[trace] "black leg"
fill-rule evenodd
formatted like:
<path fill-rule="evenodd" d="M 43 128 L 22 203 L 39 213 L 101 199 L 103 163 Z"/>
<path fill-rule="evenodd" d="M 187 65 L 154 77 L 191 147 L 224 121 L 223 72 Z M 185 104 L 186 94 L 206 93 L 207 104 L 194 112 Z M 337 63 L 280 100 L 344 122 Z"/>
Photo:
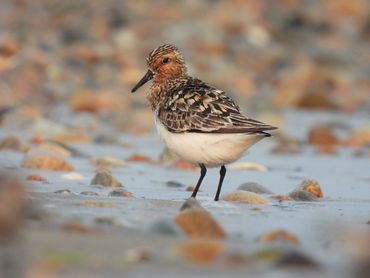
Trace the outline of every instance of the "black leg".
<path fill-rule="evenodd" d="M 206 174 L 207 170 L 205 166 L 203 165 L 205 164 L 199 164 L 199 165 L 201 169 L 201 173 L 199 179 L 195 188 L 191 196 L 195 198 L 202 182 L 202 181 Z"/>
<path fill-rule="evenodd" d="M 220 177 L 218 186 L 216 194 L 214 200 L 217 201 L 219 200 L 219 197 L 221 190 L 223 182 L 226 172 L 226 168 L 223 164 L 220 169 Z"/>

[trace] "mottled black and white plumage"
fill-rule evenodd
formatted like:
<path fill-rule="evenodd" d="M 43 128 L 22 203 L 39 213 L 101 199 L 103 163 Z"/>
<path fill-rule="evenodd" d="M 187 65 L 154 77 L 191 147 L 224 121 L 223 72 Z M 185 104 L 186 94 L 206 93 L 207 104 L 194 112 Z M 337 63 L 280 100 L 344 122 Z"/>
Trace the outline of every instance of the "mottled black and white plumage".
<path fill-rule="evenodd" d="M 276 129 L 274 127 L 246 117 L 241 113 L 239 108 L 231 98 L 227 96 L 225 92 L 215 88 L 200 80 L 192 77 L 187 77 L 184 81 L 171 88 L 166 91 L 167 100 L 158 107 L 158 117 L 162 124 L 171 132 L 177 133 L 188 132 L 217 133 L 263 133 L 266 131 Z"/>
<path fill-rule="evenodd" d="M 155 121 L 158 132 L 169 148 L 183 159 L 201 166 L 201 176 L 191 197 L 195 197 L 206 172 L 206 166 L 214 167 L 221 166 L 219 182 L 215 200 L 218 200 L 226 170 L 225 165 L 238 159 L 254 144 L 264 138 L 271 135 L 266 132 L 277 128 L 272 126 L 244 116 L 235 102 L 222 91 L 198 79 L 189 76 L 182 55 L 175 46 L 167 44 L 158 47 L 151 51 L 147 59 L 148 71 L 132 90 L 134 92 L 149 80 L 154 79 L 147 97 L 155 116 Z"/>

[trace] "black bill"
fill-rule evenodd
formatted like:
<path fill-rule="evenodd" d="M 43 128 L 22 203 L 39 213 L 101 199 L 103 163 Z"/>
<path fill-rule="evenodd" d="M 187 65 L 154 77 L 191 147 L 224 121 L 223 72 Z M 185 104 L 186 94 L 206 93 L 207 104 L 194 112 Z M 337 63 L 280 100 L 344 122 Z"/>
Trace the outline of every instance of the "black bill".
<path fill-rule="evenodd" d="M 131 91 L 131 93 L 133 93 L 139 88 L 147 82 L 152 79 L 154 74 L 153 73 L 151 70 L 148 70 L 147 72 L 141 80 L 135 85 Z"/>

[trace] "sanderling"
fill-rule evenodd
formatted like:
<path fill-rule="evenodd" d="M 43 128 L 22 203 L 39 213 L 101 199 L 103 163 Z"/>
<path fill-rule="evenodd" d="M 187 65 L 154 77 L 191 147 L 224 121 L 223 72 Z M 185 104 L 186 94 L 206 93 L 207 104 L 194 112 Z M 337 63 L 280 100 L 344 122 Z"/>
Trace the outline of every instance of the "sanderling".
<path fill-rule="evenodd" d="M 156 127 L 161 137 L 168 147 L 182 159 L 199 165 L 201 170 L 199 179 L 191 197 L 196 197 L 198 191 L 208 167 L 220 167 L 220 176 L 217 190 L 214 200 L 218 201 L 222 185 L 226 172 L 225 165 L 238 159 L 254 144 L 264 138 L 272 136 L 265 131 L 276 129 L 276 127 L 254 120 L 243 115 L 235 102 L 222 91 L 196 78 L 190 77 L 187 73 L 185 62 L 177 47 L 169 44 L 164 44 L 151 51 L 147 59 L 148 71 L 144 76 L 134 87 L 131 92 L 135 91 L 149 80 L 154 79 L 147 97 L 154 114 Z"/>

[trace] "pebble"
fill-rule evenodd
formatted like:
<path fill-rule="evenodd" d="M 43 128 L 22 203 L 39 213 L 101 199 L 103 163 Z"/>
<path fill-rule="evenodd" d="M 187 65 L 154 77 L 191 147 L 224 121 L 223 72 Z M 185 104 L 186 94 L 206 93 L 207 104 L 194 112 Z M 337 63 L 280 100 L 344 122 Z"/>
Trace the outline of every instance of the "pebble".
<path fill-rule="evenodd" d="M 179 244 L 175 248 L 176 253 L 188 261 L 195 264 L 204 265 L 210 264 L 216 261 L 225 250 L 225 247 L 223 242 L 215 240 L 203 239 L 192 239 Z"/>
<path fill-rule="evenodd" d="M 29 149 L 29 145 L 21 140 L 15 136 L 9 136 L 5 138 L 0 142 L 0 150 L 10 150 L 20 152 L 27 152 Z"/>
<path fill-rule="evenodd" d="M 250 170 L 262 172 L 266 172 L 268 170 L 267 167 L 261 164 L 246 162 L 235 162 L 230 165 L 230 169 L 235 170 Z"/>
<path fill-rule="evenodd" d="M 79 194 L 81 195 L 88 196 L 99 196 L 99 194 L 95 192 L 91 191 L 83 191 Z"/>
<path fill-rule="evenodd" d="M 220 198 L 225 201 L 235 202 L 239 201 L 241 202 L 245 202 L 251 204 L 268 204 L 270 203 L 268 199 L 262 196 L 252 192 L 239 190 L 225 195 Z"/>
<path fill-rule="evenodd" d="M 362 146 L 370 145 L 370 127 L 365 127 L 355 131 L 348 139 L 345 143 L 347 146 L 354 147 L 364 147 Z"/>
<path fill-rule="evenodd" d="M 144 162 L 151 163 L 153 162 L 151 158 L 147 156 L 139 154 L 135 154 L 131 155 L 128 159 L 127 157 L 127 161 L 132 162 Z"/>
<path fill-rule="evenodd" d="M 299 244 L 299 240 L 297 236 L 294 234 L 285 230 L 275 230 L 273 231 L 267 232 L 261 235 L 258 239 L 258 241 L 263 243 L 282 242 L 288 243 L 294 245 L 295 245 Z"/>
<path fill-rule="evenodd" d="M 101 173 L 97 173 L 90 183 L 90 185 L 101 185 L 107 187 L 122 187 L 122 184 L 118 181 L 110 174 L 106 172 L 99 172 Z"/>
<path fill-rule="evenodd" d="M 336 145 L 340 143 L 339 139 L 337 137 L 331 127 L 325 125 L 319 124 L 320 125 L 316 125 L 311 128 L 308 134 L 308 142 L 312 145 Z"/>
<path fill-rule="evenodd" d="M 202 209 L 196 208 L 190 208 L 185 210 L 184 210 L 178 214 L 175 218 L 175 222 L 187 236 L 192 237 L 210 238 L 217 239 L 222 239 L 226 238 L 226 234 L 224 230 L 220 224 L 206 211 Z"/>
<path fill-rule="evenodd" d="M 298 251 L 292 251 L 285 253 L 277 260 L 276 265 L 282 267 L 288 267 L 303 268 L 314 269 L 319 268 L 319 264 L 311 258 L 305 254 L 302 253 Z"/>
<path fill-rule="evenodd" d="M 98 167 L 102 167 L 107 168 L 124 166 L 125 164 L 125 162 L 124 161 L 113 157 L 108 156 L 105 156 L 101 157 L 95 157 L 90 160 L 90 163 L 95 166 Z"/>
<path fill-rule="evenodd" d="M 68 162 L 63 159 L 51 154 L 41 152 L 37 154 L 26 154 L 21 163 L 21 166 L 25 168 L 37 169 L 55 171 L 65 171 L 67 172 L 74 171 L 74 167 Z"/>
<path fill-rule="evenodd" d="M 185 190 L 189 192 L 193 192 L 195 190 L 195 186 L 194 186 L 188 185 L 190 186 L 187 186 Z M 201 192 L 200 188 L 198 191 L 199 192 Z"/>
<path fill-rule="evenodd" d="M 108 196 L 113 197 L 132 197 L 133 195 L 132 193 L 124 189 L 117 189 L 119 190 L 114 190 L 110 192 Z"/>
<path fill-rule="evenodd" d="M 68 195 L 73 193 L 68 189 L 61 189 L 56 191 L 53 193 L 59 194 Z"/>
<path fill-rule="evenodd" d="M 314 195 L 309 192 L 302 190 L 295 190 L 289 194 L 289 196 L 292 200 L 297 201 L 316 201 L 318 200 Z"/>
<path fill-rule="evenodd" d="M 47 179 L 37 174 L 31 174 L 27 176 L 26 179 L 26 180 L 33 181 L 39 181 L 45 183 L 49 183 Z"/>
<path fill-rule="evenodd" d="M 189 170 L 194 171 L 198 170 L 198 167 L 191 163 L 186 161 L 181 160 L 177 160 L 172 163 L 171 163 L 170 167 L 173 168 L 184 170 Z"/>
<path fill-rule="evenodd" d="M 63 158 L 70 157 L 72 152 L 67 149 L 56 143 L 50 142 L 46 142 L 38 145 L 35 149 L 40 149 L 45 150 L 59 157 Z M 32 149 L 31 151 L 37 151 L 33 149 Z"/>
<path fill-rule="evenodd" d="M 152 222 L 148 227 L 148 231 L 151 232 L 164 235 L 173 236 L 178 236 L 183 234 L 179 227 L 172 221 L 168 219 L 162 218 L 163 219 L 158 219 Z"/>
<path fill-rule="evenodd" d="M 298 188 L 298 190 L 301 190 L 306 191 L 318 198 L 322 198 L 323 196 L 323 195 L 320 184 L 316 180 L 312 179 L 308 179 L 308 180 L 303 181 L 301 185 Z"/>
<path fill-rule="evenodd" d="M 179 182 L 175 181 L 168 181 L 167 183 L 166 181 L 166 186 L 172 188 L 181 188 L 185 187 L 185 185 Z"/>
<path fill-rule="evenodd" d="M 252 192 L 258 194 L 274 194 L 270 190 L 265 187 L 264 186 L 254 182 L 246 182 L 248 183 L 244 183 L 237 188 L 237 190 L 246 191 Z"/>

